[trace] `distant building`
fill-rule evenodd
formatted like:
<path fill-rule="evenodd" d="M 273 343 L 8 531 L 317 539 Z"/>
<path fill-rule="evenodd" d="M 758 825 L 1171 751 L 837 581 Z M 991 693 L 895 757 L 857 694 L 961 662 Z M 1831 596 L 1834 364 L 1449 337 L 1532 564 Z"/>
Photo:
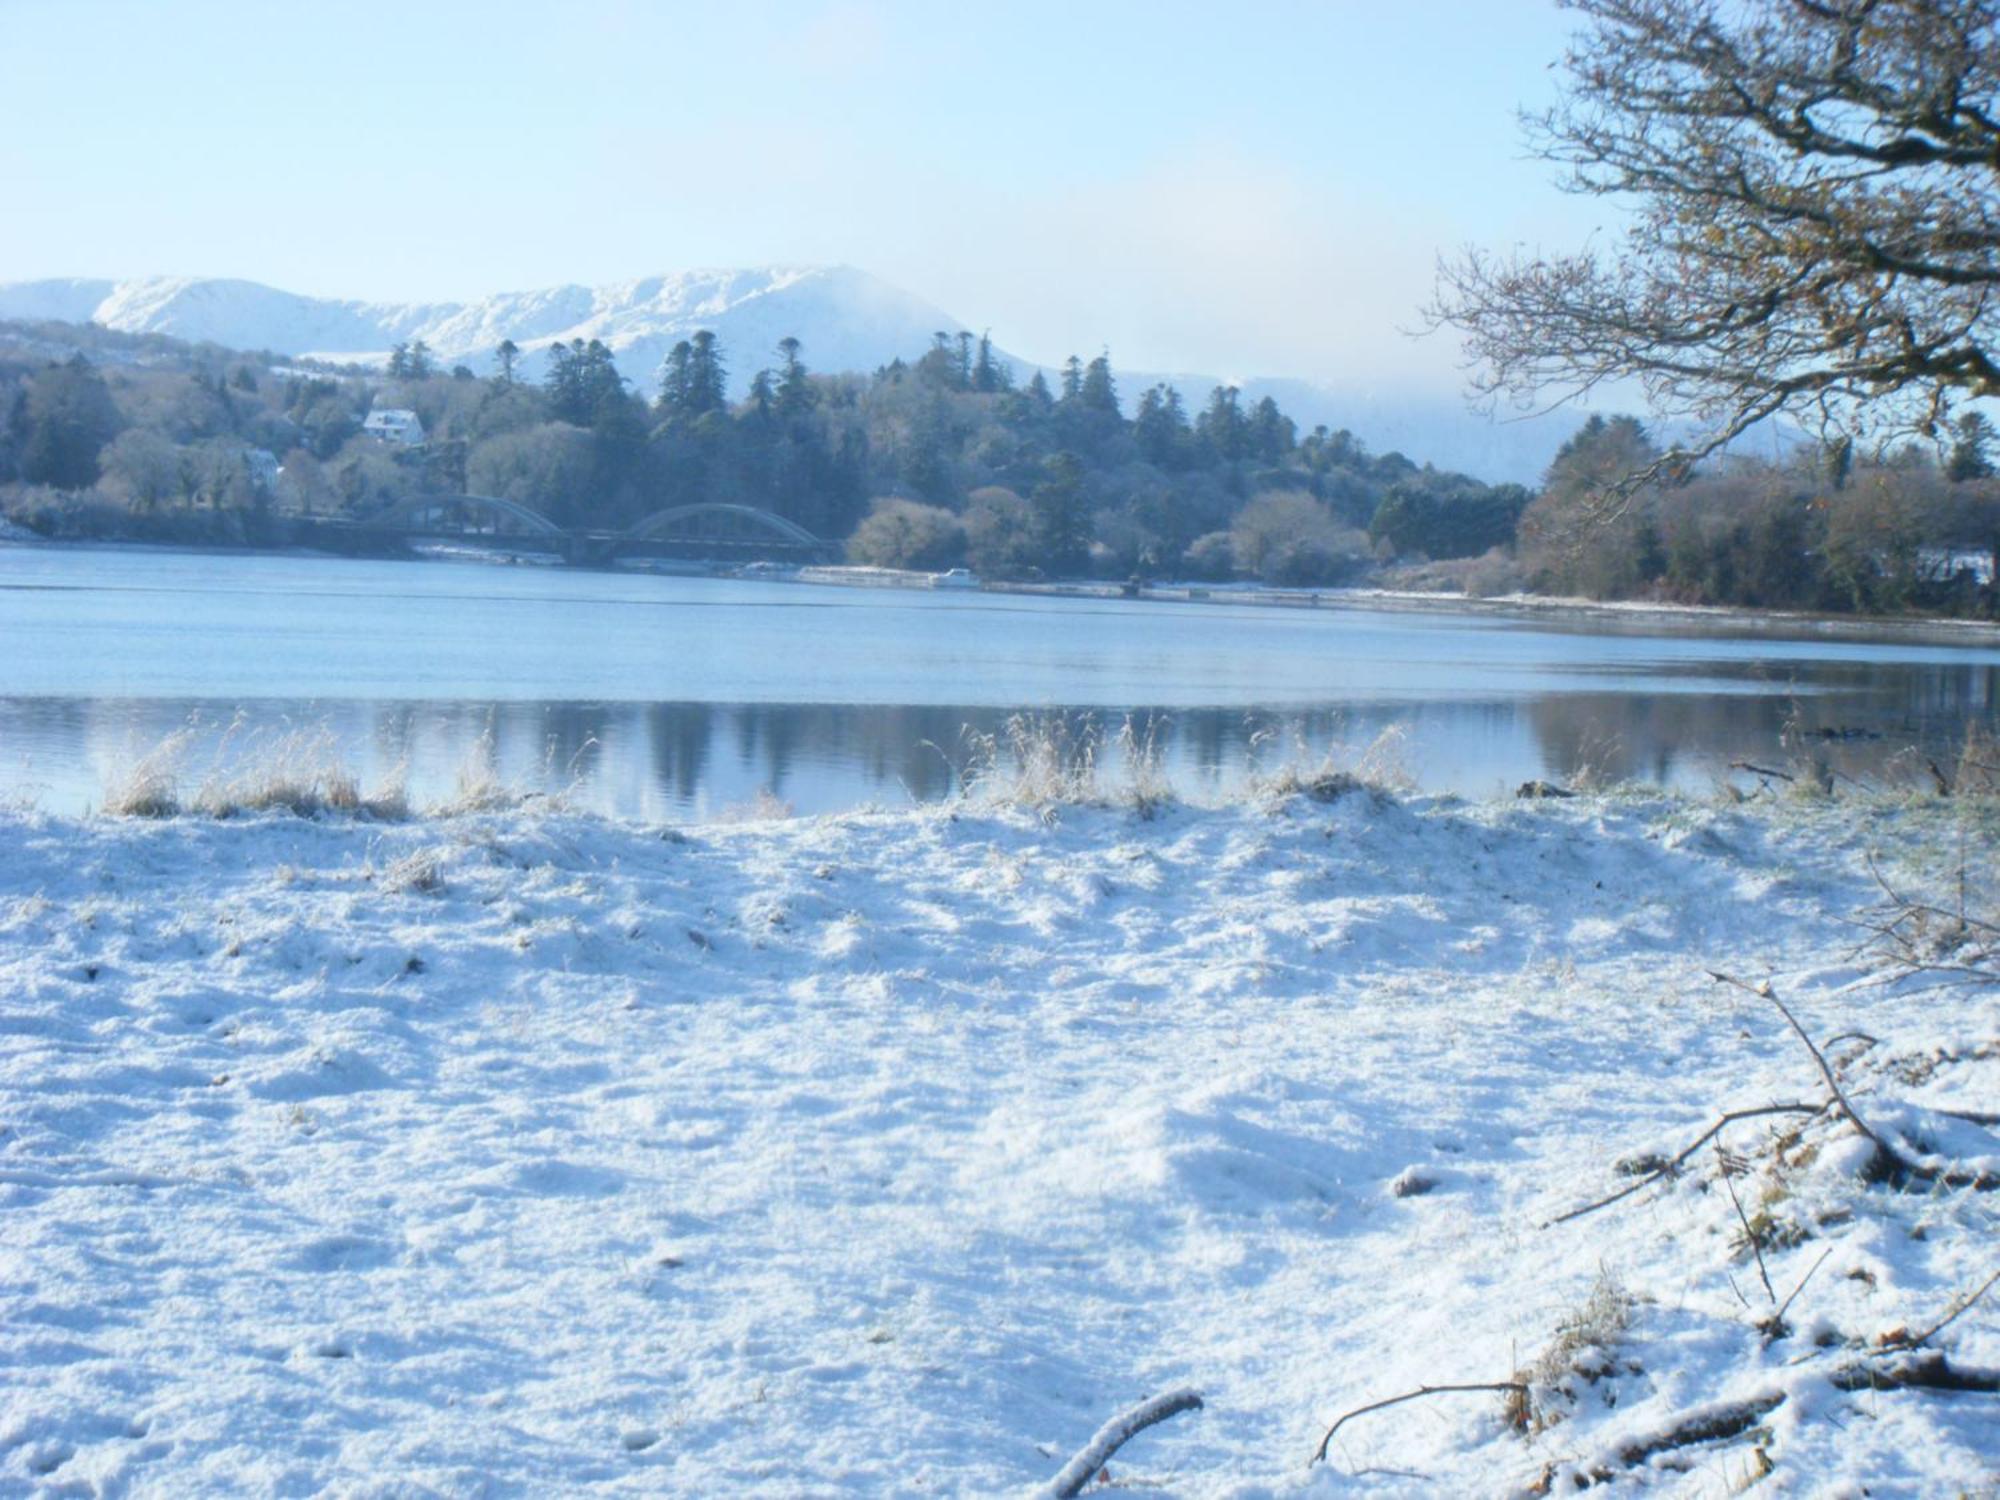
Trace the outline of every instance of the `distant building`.
<path fill-rule="evenodd" d="M 379 441 L 414 447 L 422 445 L 427 439 L 418 413 L 407 409 L 370 410 L 362 425 L 363 432 Z"/>

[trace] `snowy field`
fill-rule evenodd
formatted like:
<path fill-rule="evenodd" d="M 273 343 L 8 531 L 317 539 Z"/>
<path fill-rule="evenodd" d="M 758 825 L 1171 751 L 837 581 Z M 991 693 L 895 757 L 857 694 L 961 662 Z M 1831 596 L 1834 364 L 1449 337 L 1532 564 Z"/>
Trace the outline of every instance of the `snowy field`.
<path fill-rule="evenodd" d="M 532 809 L 407 820 L 0 817 L 0 1493 L 66 1495 L 1024 1494 L 1043 1486 L 1104 1421 L 1148 1395 L 1191 1385 L 1206 1404 L 1141 1433 L 1108 1462 L 1112 1494 L 1209 1496 L 1564 1494 L 1583 1479 L 1663 1495 L 1992 1495 L 2000 1479 L 2000 1288 L 1933 1331 L 2000 1266 L 2000 1137 L 1961 1115 L 2000 1112 L 2000 989 L 1887 970 L 1853 919 L 1886 902 L 1877 878 L 1955 910 L 1960 870 L 1986 900 L 2000 824 L 1990 803 L 1774 800 L 1741 805 L 1640 795 L 1482 804 L 1353 793 L 1217 809 L 959 807 L 668 830 Z M 1640 1176 L 1734 1108 L 1828 1101 L 1827 1082 L 1774 1003 L 1707 972 L 1773 982 L 1899 1167 L 1878 1181 L 1870 1144 L 1834 1109 L 1743 1119 L 1657 1183 Z M 1938 963 L 1979 968 L 1984 930 L 1923 913 L 1900 929 Z M 1352 1417 L 1308 1466 L 1337 1416 L 1425 1384 L 1515 1382 L 1525 1389 L 1433 1395 Z M 1638 1183 L 1626 1199 L 1561 1225 L 1552 1217 Z"/>

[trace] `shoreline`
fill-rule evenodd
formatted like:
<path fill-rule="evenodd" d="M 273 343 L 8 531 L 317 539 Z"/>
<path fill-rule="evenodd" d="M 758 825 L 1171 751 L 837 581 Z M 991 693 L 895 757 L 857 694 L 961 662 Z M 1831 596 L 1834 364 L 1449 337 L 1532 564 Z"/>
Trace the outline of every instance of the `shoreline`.
<path fill-rule="evenodd" d="M 983 579 L 977 586 L 948 591 L 971 597 L 981 593 L 1117 601 L 1203 604 L 1276 609 L 1357 609 L 1663 627 L 1692 625 L 1766 635 L 1792 633 L 1803 639 L 1831 636 L 1971 647 L 2000 644 L 2000 622 L 1963 617 L 1819 614 L 1728 605 L 1674 604 L 1526 594 L 1483 596 L 1353 585 L 1315 589 L 1275 587 L 1251 583 L 1166 582 L 1144 585 L 1135 596 L 1115 581 L 1015 582 Z M 482 549 L 439 546 L 435 551 L 373 554 L 343 553 L 303 546 L 256 547 L 121 539 L 52 539 L 25 532 L 18 536 L 0 534 L 0 547 L 84 549 L 208 556 L 292 557 L 333 561 L 437 563 L 484 566 L 570 567 L 545 554 L 482 553 Z M 660 566 L 618 566 L 592 570 L 619 576 L 705 577 L 742 583 L 811 584 L 825 587 L 930 590 L 935 575 L 917 571 L 821 565 L 785 573 L 743 573 L 741 567 L 662 558 Z"/>

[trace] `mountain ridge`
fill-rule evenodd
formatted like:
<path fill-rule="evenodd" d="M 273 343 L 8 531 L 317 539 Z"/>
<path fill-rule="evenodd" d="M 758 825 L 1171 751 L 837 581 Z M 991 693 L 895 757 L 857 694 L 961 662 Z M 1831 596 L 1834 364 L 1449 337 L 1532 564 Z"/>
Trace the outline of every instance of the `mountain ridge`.
<path fill-rule="evenodd" d="M 78 277 L 0 284 L 0 319 L 94 323 L 123 332 L 166 334 L 193 342 L 366 364 L 384 363 L 395 344 L 423 340 L 441 362 L 491 371 L 499 343 L 510 338 L 527 356 L 576 338 L 603 340 L 637 390 L 651 391 L 672 344 L 704 328 L 717 334 L 736 395 L 786 335 L 801 338 L 809 367 L 822 372 L 864 371 L 923 352 L 935 332 L 957 335 L 969 326 L 914 294 L 847 264 L 691 269 L 593 286 L 571 283 L 454 302 L 381 302 L 311 297 L 239 278 L 156 276 L 123 279 Z M 1127 410 L 1139 391 L 1161 381 L 1177 388 L 1196 411 L 1216 384 L 1236 384 L 1249 404 L 1269 395 L 1306 431 L 1319 424 L 1351 430 L 1371 448 L 1494 480 L 1536 481 L 1579 418 L 1575 413 L 1500 424 L 1467 409 L 1457 398 L 1279 377 L 1232 380 L 1186 372 L 1162 374 L 1117 371 Z M 1021 378 L 1044 367 L 1008 353 Z"/>

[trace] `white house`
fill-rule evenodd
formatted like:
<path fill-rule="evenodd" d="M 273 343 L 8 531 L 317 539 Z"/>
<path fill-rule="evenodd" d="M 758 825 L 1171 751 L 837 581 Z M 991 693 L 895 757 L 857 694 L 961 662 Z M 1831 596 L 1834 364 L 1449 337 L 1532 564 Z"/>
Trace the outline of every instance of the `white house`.
<path fill-rule="evenodd" d="M 363 432 L 379 441 L 418 447 L 425 442 L 425 432 L 418 414 L 408 409 L 372 409 L 362 424 Z"/>

